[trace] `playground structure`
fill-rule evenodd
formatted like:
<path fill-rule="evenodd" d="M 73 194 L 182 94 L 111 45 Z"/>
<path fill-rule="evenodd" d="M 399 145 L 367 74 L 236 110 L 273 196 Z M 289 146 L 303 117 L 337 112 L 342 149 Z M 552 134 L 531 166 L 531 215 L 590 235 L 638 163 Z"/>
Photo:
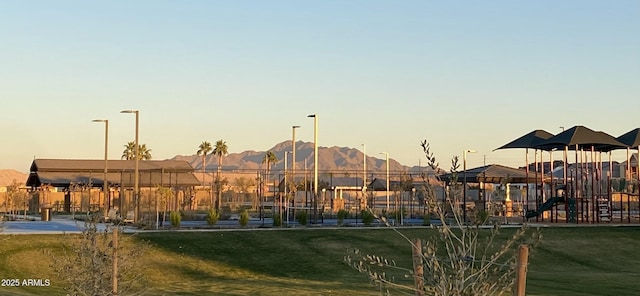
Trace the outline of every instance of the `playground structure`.
<path fill-rule="evenodd" d="M 532 197 L 527 186 L 524 219 L 546 222 L 587 223 L 640 223 L 640 218 L 638 156 L 630 157 L 629 152 L 632 147 L 637 147 L 640 155 L 640 129 L 635 129 L 617 138 L 604 133 L 591 130 L 583 126 L 576 126 L 555 136 L 542 130 L 536 130 L 496 149 L 521 148 L 527 149 L 527 158 L 526 175 L 531 174 L 528 158 L 528 148 L 536 151 L 534 165 L 535 184 Z M 614 165 L 611 158 L 611 150 L 627 149 L 627 159 L 623 177 L 614 178 Z M 553 151 L 563 151 L 562 167 L 554 167 Z M 549 170 L 545 174 L 545 162 L 543 158 L 545 150 L 549 155 Z M 572 152 L 575 156 L 575 162 L 569 166 L 569 158 Z M 608 164 L 603 161 L 603 154 L 608 154 Z M 562 176 L 555 176 L 561 171 Z"/>

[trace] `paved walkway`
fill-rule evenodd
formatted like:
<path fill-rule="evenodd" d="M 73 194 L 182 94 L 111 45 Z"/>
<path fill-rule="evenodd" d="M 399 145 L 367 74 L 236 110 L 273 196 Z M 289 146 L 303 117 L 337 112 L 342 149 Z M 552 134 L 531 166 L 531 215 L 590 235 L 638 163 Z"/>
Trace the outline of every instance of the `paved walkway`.
<path fill-rule="evenodd" d="M 81 233 L 84 228 L 84 222 L 82 221 L 73 220 L 71 216 L 62 216 L 54 217 L 49 221 L 41 221 L 40 216 L 27 216 L 27 220 L 24 220 L 24 215 L 17 215 L 16 218 L 22 220 L 0 222 L 1 229 L 0 234 L 52 234 L 75 233 Z M 113 224 L 107 223 L 98 223 L 97 226 L 98 230 L 103 231 Z M 134 232 L 136 228 L 130 227 L 125 227 L 125 232 Z"/>
<path fill-rule="evenodd" d="M 80 233 L 84 228 L 84 221 L 73 220 L 71 216 L 53 216 L 51 221 L 40 221 L 40 217 L 32 216 L 27 216 L 29 220 L 5 221 L 0 224 L 2 228 L 0 235 L 29 234 L 51 234 Z M 289 228 L 272 227 L 273 220 L 269 219 L 262 220 L 252 219 L 247 227 L 243 228 L 239 227 L 238 221 L 230 220 L 222 220 L 218 222 L 214 228 L 208 228 L 205 221 L 182 221 L 181 228 L 172 231 L 215 231 L 256 230 L 281 230 L 286 229 L 291 230 L 303 228 L 309 229 L 314 228 L 358 227 L 363 226 L 362 222 L 354 219 L 344 219 L 345 226 L 337 226 L 337 219 L 325 219 L 323 224 L 312 224 L 305 227 L 295 223 L 291 223 Z M 640 226 L 640 224 L 622 224 L 618 223 L 600 224 L 534 223 L 527 224 L 531 227 L 604 227 L 629 226 Z M 410 225 L 395 225 L 396 228 L 412 227 L 421 226 L 422 219 L 407 219 L 403 222 Z M 128 233 L 143 232 L 153 232 L 158 230 L 151 229 L 147 231 L 130 226 L 124 226 L 124 232 Z M 501 225 L 505 228 L 520 227 L 522 224 L 509 221 L 510 223 Z M 110 223 L 97 223 L 98 230 L 103 231 L 108 227 L 113 225 Z M 370 228 L 385 228 L 377 224 Z M 165 224 L 168 228 L 170 223 L 166 220 Z M 438 224 L 439 221 L 432 221 L 433 224 Z M 487 225 L 487 229 L 494 226 Z"/>

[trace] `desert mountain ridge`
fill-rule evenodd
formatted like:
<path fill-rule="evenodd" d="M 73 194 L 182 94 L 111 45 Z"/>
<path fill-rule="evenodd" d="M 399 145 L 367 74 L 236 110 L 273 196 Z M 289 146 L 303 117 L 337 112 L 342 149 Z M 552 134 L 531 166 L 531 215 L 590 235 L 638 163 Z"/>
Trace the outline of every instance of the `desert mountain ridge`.
<path fill-rule="evenodd" d="M 14 180 L 19 183 L 26 183 L 28 176 L 28 174 L 24 173 L 11 169 L 0 169 L 0 186 L 7 186 L 12 184 Z"/>
<path fill-rule="evenodd" d="M 237 153 L 230 153 L 222 159 L 222 166 L 223 170 L 251 170 L 264 169 L 265 164 L 262 161 L 266 153 L 270 151 L 274 153 L 278 160 L 271 168 L 272 171 L 282 171 L 284 168 L 284 157 L 285 151 L 292 152 L 292 142 L 289 140 L 277 144 L 267 151 L 248 151 Z M 318 146 L 318 169 L 322 171 L 350 171 L 363 170 L 363 153 L 358 149 L 347 147 L 326 147 Z M 300 141 L 296 141 L 296 170 L 304 169 L 305 165 L 309 169 L 313 168 L 313 143 Z M 174 160 L 183 160 L 188 162 L 193 166 L 196 171 L 201 171 L 203 166 L 203 156 L 194 155 L 178 155 L 172 158 Z M 386 171 L 386 160 L 367 155 L 367 171 Z M 394 172 L 403 171 L 419 171 L 419 167 L 411 167 L 405 166 L 390 158 L 389 161 L 389 170 Z M 216 170 L 218 166 L 218 161 L 216 156 L 212 154 L 207 154 L 206 159 L 206 170 L 211 171 Z M 288 166 L 289 170 L 292 166 L 291 155 L 288 155 Z"/>
<path fill-rule="evenodd" d="M 222 158 L 222 167 L 224 171 L 237 170 L 253 170 L 264 169 L 265 165 L 262 161 L 267 151 L 270 151 L 274 153 L 278 160 L 271 168 L 273 173 L 284 170 L 284 152 L 292 150 L 291 140 L 287 140 L 275 145 L 270 149 L 266 151 L 256 151 L 252 150 L 236 153 L 231 153 Z M 330 147 L 318 146 L 318 170 L 323 171 L 346 171 L 361 172 L 363 168 L 363 154 L 361 150 L 355 148 L 334 146 Z M 305 162 L 308 169 L 313 169 L 313 142 L 296 141 L 296 169 L 301 170 L 305 168 Z M 0 186 L 10 185 L 14 180 L 19 183 L 26 183 L 29 174 L 10 169 L 0 169 Z M 411 167 L 405 166 L 390 157 L 389 162 L 389 171 L 394 172 L 424 172 L 426 168 L 417 166 Z M 191 164 L 196 172 L 202 171 L 203 157 L 195 154 L 191 155 L 176 155 L 171 160 L 184 160 Z M 375 171 L 382 172 L 386 171 L 386 159 L 374 157 L 367 154 L 367 170 L 371 172 Z M 206 171 L 216 171 L 218 164 L 217 156 L 209 153 L 206 157 Z M 292 168 L 292 156 L 288 155 L 288 169 Z"/>

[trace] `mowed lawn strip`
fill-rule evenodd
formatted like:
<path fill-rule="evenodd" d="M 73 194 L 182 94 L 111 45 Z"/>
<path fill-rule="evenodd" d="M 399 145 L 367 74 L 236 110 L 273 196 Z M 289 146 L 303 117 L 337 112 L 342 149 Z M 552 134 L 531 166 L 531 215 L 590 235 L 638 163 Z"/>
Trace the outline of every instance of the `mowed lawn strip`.
<path fill-rule="evenodd" d="M 349 250 L 358 249 L 365 253 L 383 256 L 406 268 L 411 268 L 411 251 L 409 243 L 391 229 L 376 228 L 310 229 L 278 230 L 197 232 L 166 232 L 140 233 L 128 238 L 136 242 L 143 241 L 151 246 L 143 257 L 136 259 L 145 270 L 144 286 L 149 288 L 150 295 L 380 295 L 366 277 L 343 262 L 343 258 L 350 254 Z M 640 229 L 636 227 L 580 227 L 576 228 L 544 228 L 542 245 L 531 253 L 527 282 L 527 295 L 636 295 L 640 288 Z M 55 254 L 61 254 L 63 235 L 18 235 L 14 236 L 0 236 L 0 277 L 5 278 L 46 278 L 51 280 L 51 287 L 26 287 L 14 288 L 0 287 L 0 294 L 31 295 L 64 295 L 63 285 L 56 277 L 43 250 L 50 250 Z M 427 228 L 399 229 L 405 236 L 425 238 L 434 235 L 435 231 Z M 506 238 L 513 229 L 502 229 Z M 410 284 L 410 280 L 399 277 L 399 281 Z"/>

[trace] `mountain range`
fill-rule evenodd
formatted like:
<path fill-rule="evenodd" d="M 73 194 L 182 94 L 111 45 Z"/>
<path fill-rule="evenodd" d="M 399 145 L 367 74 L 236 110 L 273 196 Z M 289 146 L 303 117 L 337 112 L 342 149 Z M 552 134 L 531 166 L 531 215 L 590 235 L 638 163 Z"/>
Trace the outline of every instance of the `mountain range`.
<path fill-rule="evenodd" d="M 347 147 L 320 147 L 318 149 L 318 170 L 323 171 L 363 171 L 363 154 L 361 150 Z M 264 169 L 263 159 L 267 151 L 255 151 L 251 150 L 238 153 L 231 153 L 222 158 L 222 170 L 227 171 L 236 171 Z M 314 160 L 313 155 L 314 147 L 312 142 L 296 141 L 296 169 L 301 170 L 305 168 L 305 162 L 308 169 L 313 169 Z M 272 172 L 282 171 L 284 167 L 284 151 L 292 151 L 292 142 L 288 140 L 277 144 L 268 150 L 274 153 L 278 160 L 271 168 Z M 0 169 L 0 186 L 10 185 L 14 179 L 20 183 L 26 182 L 28 174 L 9 169 Z M 202 171 L 203 158 L 194 153 L 193 155 L 177 155 L 170 159 L 187 161 L 197 171 Z M 382 172 L 386 171 L 386 160 L 367 155 L 367 171 L 373 172 L 375 171 Z M 420 172 L 426 168 L 412 167 L 405 166 L 394 160 L 389 158 L 389 172 Z M 206 171 L 217 171 L 218 162 L 217 157 L 209 153 L 206 157 Z M 291 156 L 288 156 L 288 169 L 292 167 Z"/>
<path fill-rule="evenodd" d="M 15 181 L 19 183 L 25 183 L 27 180 L 28 174 L 23 173 L 12 169 L 0 169 L 0 186 L 6 186 L 10 185 Z"/>
<path fill-rule="evenodd" d="M 363 170 L 363 152 L 357 149 L 346 147 L 324 147 L 318 146 L 318 170 L 325 171 L 348 171 Z M 245 151 L 238 153 L 231 153 L 222 158 L 222 169 L 226 171 L 231 170 L 251 170 L 264 169 L 263 159 L 268 151 Z M 300 141 L 296 141 L 296 169 L 303 169 L 305 166 L 305 161 L 307 169 L 312 169 L 314 161 L 313 154 L 314 148 L 313 143 Z M 292 152 L 292 141 L 288 140 L 277 144 L 268 150 L 274 153 L 278 160 L 272 167 L 271 170 L 276 171 L 280 171 L 284 169 L 284 157 L 285 151 Z M 368 171 L 386 171 L 386 160 L 367 155 L 367 159 L 366 163 Z M 188 162 L 198 171 L 202 171 L 203 161 L 203 156 L 194 155 L 179 155 L 172 158 L 174 160 L 183 160 Z M 403 165 L 393 159 L 389 159 L 389 171 L 417 171 L 417 167 L 411 168 Z M 216 170 L 218 165 L 217 155 L 209 154 L 206 157 L 206 171 Z M 292 168 L 292 163 L 291 156 L 289 156 L 287 168 Z"/>

